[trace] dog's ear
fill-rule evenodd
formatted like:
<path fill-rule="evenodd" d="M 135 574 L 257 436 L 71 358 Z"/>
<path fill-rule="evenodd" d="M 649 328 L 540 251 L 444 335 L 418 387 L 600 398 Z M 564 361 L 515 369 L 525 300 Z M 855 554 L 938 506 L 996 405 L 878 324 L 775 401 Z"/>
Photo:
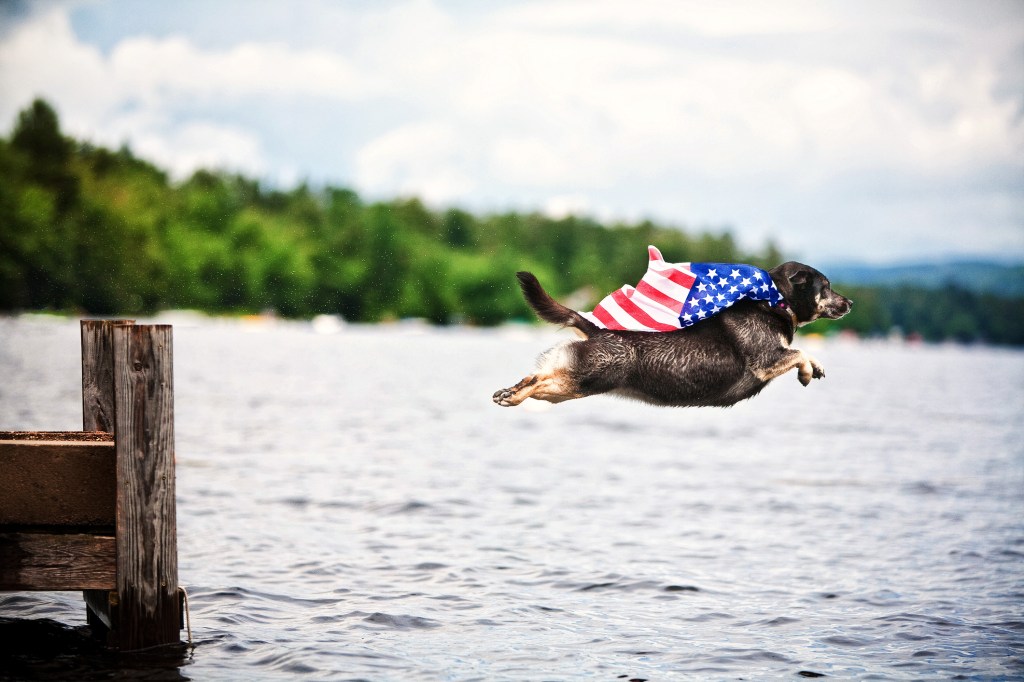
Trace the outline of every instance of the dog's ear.
<path fill-rule="evenodd" d="M 772 269 L 769 273 L 783 297 L 788 298 L 792 295 L 795 286 L 807 280 L 805 278 L 801 280 L 801 264 L 792 261 L 788 261 Z"/>
<path fill-rule="evenodd" d="M 769 273 L 781 295 L 793 305 L 794 298 L 798 289 L 802 290 L 813 281 L 816 271 L 805 264 L 793 261 L 789 261 L 772 269 Z"/>
<path fill-rule="evenodd" d="M 787 275 L 789 282 L 795 285 L 805 285 L 810 279 L 811 275 L 806 269 L 802 269 Z"/>

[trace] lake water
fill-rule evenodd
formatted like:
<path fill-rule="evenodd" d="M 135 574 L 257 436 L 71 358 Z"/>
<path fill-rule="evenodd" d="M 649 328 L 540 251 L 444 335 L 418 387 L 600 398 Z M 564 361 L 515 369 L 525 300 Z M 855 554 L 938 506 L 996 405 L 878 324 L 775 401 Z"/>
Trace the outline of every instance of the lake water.
<path fill-rule="evenodd" d="M 253 324 L 211 321 L 174 326 L 179 580 L 189 591 L 193 646 L 126 656 L 98 651 L 83 638 L 84 605 L 78 592 L 0 594 L 0 678 L 57 678 L 413 680 L 564 680 L 765 679 L 825 676 L 847 679 L 1007 679 L 1024 677 L 1024 352 L 1003 349 L 804 339 L 800 345 L 821 359 L 828 377 L 803 389 L 793 373 L 775 381 L 759 397 L 730 409 L 673 409 L 599 396 L 552 406 L 531 401 L 518 408 L 497 408 L 489 396 L 527 374 L 537 354 L 562 337 L 554 328 L 432 329 L 414 325 L 350 326 L 326 335 L 303 323 Z M 81 429 L 78 322 L 0 318 L 0 429 Z"/>

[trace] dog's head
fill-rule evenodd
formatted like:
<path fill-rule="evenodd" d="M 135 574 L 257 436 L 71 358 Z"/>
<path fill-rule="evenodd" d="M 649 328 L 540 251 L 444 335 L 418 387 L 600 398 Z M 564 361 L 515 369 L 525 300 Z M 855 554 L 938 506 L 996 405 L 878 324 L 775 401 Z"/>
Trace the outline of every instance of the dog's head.
<path fill-rule="evenodd" d="M 797 325 L 802 326 L 820 318 L 837 319 L 847 314 L 852 306 L 852 301 L 832 290 L 830 282 L 822 273 L 811 267 L 798 262 L 790 261 L 776 267 L 769 272 L 776 286 L 795 315 Z"/>

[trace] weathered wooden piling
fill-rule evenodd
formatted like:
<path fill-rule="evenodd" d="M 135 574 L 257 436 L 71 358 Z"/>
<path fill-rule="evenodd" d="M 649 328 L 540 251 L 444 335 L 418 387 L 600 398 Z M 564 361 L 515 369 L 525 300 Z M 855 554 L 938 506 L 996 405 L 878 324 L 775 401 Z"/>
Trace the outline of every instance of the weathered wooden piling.
<path fill-rule="evenodd" d="M 124 651 L 178 642 L 182 624 L 177 565 L 173 411 L 172 328 L 168 325 L 136 325 L 131 321 L 86 321 L 81 322 L 83 432 L 0 432 L 0 526 L 0 590 L 83 590 L 90 624 L 107 634 L 108 642 Z"/>

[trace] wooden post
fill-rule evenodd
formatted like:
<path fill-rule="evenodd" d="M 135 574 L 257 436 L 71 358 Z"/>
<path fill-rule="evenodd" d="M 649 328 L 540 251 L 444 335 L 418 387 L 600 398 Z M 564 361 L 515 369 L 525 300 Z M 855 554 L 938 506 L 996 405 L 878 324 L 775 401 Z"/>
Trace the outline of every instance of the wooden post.
<path fill-rule="evenodd" d="M 113 360 L 115 435 L 118 488 L 116 507 L 117 533 L 117 627 L 120 649 L 127 650 L 178 642 L 180 621 L 177 566 L 173 422 L 172 329 L 170 325 L 115 326 L 113 330 Z"/>
<path fill-rule="evenodd" d="M 113 346 L 113 330 L 114 326 L 132 325 L 134 320 L 84 320 L 80 322 L 81 332 L 83 425 L 83 431 L 101 431 L 113 433 L 115 420 L 114 409 Z"/>
<path fill-rule="evenodd" d="M 115 420 L 113 330 L 115 326 L 131 326 L 134 320 L 81 320 L 80 324 L 81 344 L 83 431 L 101 431 L 113 434 L 115 430 Z M 109 590 L 85 590 L 82 595 L 86 603 L 87 621 L 95 629 L 113 631 L 114 625 L 111 605 L 117 601 L 116 593 Z M 107 638 L 112 645 L 118 645 L 116 632 Z"/>

